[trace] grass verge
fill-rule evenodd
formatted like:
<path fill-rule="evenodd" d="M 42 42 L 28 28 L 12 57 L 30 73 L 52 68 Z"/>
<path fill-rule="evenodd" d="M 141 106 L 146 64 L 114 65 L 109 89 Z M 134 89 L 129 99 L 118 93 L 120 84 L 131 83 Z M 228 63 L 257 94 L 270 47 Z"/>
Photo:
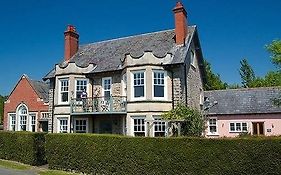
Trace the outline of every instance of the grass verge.
<path fill-rule="evenodd" d="M 54 170 L 42 170 L 37 174 L 42 175 L 79 175 L 79 174 L 62 171 Z"/>
<path fill-rule="evenodd" d="M 9 161 L 5 160 L 1 160 L 0 158 L 0 166 L 8 169 L 23 170 L 30 170 L 32 167 L 31 166 L 16 162 Z"/>

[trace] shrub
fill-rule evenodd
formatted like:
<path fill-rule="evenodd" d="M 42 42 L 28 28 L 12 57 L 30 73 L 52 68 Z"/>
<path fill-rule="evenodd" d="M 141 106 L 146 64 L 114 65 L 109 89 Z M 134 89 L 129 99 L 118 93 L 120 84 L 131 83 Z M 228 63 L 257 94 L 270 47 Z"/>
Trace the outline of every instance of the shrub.
<path fill-rule="evenodd" d="M 98 174 L 171 174 L 236 174 L 246 174 L 250 175 L 263 174 L 281 174 L 281 137 L 271 138 L 251 138 L 219 139 L 189 138 L 182 137 L 174 138 L 135 138 L 115 136 L 80 134 L 47 134 L 46 139 L 47 157 L 50 169 L 70 170 L 87 173 Z"/>
<path fill-rule="evenodd" d="M 0 158 L 3 159 L 16 161 L 32 165 L 41 165 L 46 163 L 45 150 L 45 134 L 43 133 L 20 132 L 6 132 L 2 131 L 1 133 L 0 131 Z"/>

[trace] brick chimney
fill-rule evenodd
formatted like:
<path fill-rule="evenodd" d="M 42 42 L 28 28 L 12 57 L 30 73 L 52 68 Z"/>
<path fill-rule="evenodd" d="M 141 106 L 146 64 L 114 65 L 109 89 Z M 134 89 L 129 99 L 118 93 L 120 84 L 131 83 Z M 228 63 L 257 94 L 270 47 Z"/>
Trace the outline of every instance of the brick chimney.
<path fill-rule="evenodd" d="M 183 44 L 184 44 L 185 40 L 186 36 L 187 38 L 188 30 L 187 17 L 187 13 L 182 3 L 178 1 L 174 9 L 173 10 L 175 17 L 175 28 L 176 40 L 176 44 L 180 45 Z"/>
<path fill-rule="evenodd" d="M 64 58 L 66 62 L 69 62 L 70 58 L 78 51 L 79 43 L 79 35 L 76 31 L 75 27 L 71 25 L 69 25 L 68 24 L 67 29 L 64 33 L 65 39 L 65 45 Z"/>

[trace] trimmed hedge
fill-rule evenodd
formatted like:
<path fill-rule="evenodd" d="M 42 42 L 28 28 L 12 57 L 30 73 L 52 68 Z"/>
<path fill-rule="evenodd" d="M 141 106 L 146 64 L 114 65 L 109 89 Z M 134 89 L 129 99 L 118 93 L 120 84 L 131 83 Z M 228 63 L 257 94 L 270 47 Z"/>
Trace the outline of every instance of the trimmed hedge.
<path fill-rule="evenodd" d="M 45 147 L 45 133 L 41 133 L 21 132 L 7 132 L 1 131 L 0 134 L 0 158 L 3 159 L 16 161 L 31 165 L 41 165 L 46 164 Z"/>
<path fill-rule="evenodd" d="M 70 170 L 87 173 L 98 174 L 190 174 L 194 175 L 201 174 L 245 174 L 249 175 L 266 174 L 281 174 L 281 137 L 272 138 L 218 139 L 182 138 L 136 138 L 115 136 L 80 134 L 48 134 L 46 137 L 46 153 L 50 169 Z"/>

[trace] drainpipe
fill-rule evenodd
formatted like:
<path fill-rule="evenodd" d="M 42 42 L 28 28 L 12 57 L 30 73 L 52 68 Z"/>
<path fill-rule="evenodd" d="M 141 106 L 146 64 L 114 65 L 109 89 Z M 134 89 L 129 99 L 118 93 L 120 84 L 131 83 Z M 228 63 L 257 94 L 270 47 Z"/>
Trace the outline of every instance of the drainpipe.
<path fill-rule="evenodd" d="M 54 128 L 53 130 L 54 124 L 54 101 L 55 93 L 56 79 L 56 74 L 54 78 L 53 92 L 52 107 L 52 123 L 51 128 L 52 126 L 51 131 L 52 134 L 53 132 Z"/>
<path fill-rule="evenodd" d="M 172 78 L 171 76 L 172 80 L 172 108 L 173 110 L 175 105 L 174 102 L 174 80 L 173 82 L 174 78 L 174 74 L 173 70 L 171 70 L 171 74 Z"/>
<path fill-rule="evenodd" d="M 187 75 L 186 62 L 184 65 L 184 78 L 185 92 L 185 104 L 187 107 Z"/>

